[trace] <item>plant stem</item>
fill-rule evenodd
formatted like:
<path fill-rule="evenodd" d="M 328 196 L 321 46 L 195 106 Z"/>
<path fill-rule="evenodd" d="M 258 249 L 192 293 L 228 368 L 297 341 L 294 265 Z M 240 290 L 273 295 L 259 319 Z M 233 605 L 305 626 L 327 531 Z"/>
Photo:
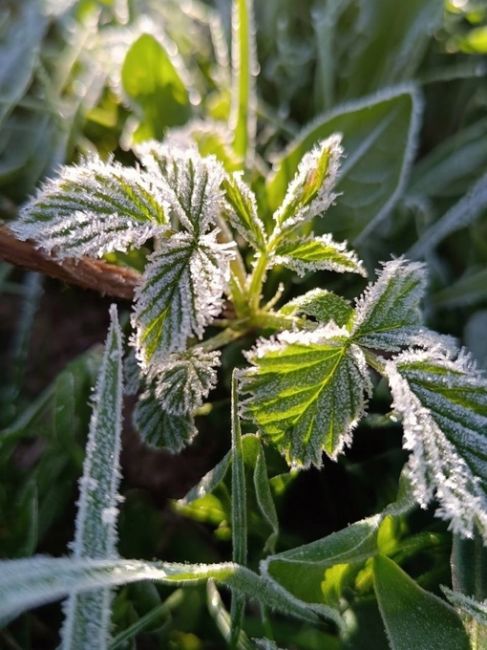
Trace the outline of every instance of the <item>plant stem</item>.
<path fill-rule="evenodd" d="M 267 251 L 262 251 L 259 255 L 254 266 L 249 284 L 249 302 L 250 312 L 253 313 L 257 312 L 260 304 L 262 289 L 263 284 L 265 280 L 268 262 L 269 262 L 269 256 Z"/>

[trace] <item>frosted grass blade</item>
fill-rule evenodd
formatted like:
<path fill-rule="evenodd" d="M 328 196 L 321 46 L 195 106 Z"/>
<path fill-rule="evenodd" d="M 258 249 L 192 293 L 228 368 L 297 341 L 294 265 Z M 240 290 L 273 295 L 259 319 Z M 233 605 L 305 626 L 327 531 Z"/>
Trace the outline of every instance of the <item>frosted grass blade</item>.
<path fill-rule="evenodd" d="M 119 502 L 118 489 L 120 478 L 120 464 L 122 401 L 123 392 L 122 381 L 122 337 L 116 308 L 113 304 L 110 309 L 111 322 L 106 342 L 104 354 L 98 377 L 84 463 L 83 476 L 80 482 L 80 491 L 74 541 L 72 546 L 74 558 L 116 558 L 116 526 Z M 82 594 L 71 594 L 64 606 L 65 618 L 62 633 L 62 650 L 88 650 L 106 647 L 109 637 L 111 592 L 107 587 Z"/>

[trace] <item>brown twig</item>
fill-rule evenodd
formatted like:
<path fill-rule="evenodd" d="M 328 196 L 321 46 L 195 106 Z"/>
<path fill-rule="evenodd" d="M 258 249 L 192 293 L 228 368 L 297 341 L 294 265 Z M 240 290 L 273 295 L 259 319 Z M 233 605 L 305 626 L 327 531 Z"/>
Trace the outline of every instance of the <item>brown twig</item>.
<path fill-rule="evenodd" d="M 86 288 L 94 290 L 104 295 L 129 300 L 133 299 L 135 287 L 140 282 L 140 274 L 131 269 L 107 263 L 103 261 L 89 258 L 56 260 L 36 248 L 32 242 L 19 241 L 6 226 L 1 226 L 0 231 L 0 258 L 17 266 L 40 272 L 57 279 Z"/>

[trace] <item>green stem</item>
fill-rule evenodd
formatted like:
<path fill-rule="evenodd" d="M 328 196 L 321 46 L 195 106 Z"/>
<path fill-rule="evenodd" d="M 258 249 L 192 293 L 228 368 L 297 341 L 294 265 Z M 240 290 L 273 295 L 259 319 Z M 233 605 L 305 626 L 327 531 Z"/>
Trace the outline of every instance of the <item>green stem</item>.
<path fill-rule="evenodd" d="M 245 566 L 247 562 L 247 515 L 245 471 L 243 456 L 240 419 L 238 405 L 238 370 L 234 369 L 232 374 L 231 415 L 232 452 L 231 501 L 232 545 L 232 559 L 234 563 Z M 245 608 L 245 598 L 240 594 L 233 593 L 231 603 L 231 618 L 232 622 L 230 644 L 230 648 L 236 648 L 242 626 Z"/>
<path fill-rule="evenodd" d="M 250 331 L 250 327 L 241 327 L 246 321 L 235 321 L 232 326 L 227 328 L 218 334 L 201 343 L 197 344 L 191 347 L 197 347 L 207 351 L 217 350 L 219 348 L 245 335 Z"/>
<path fill-rule="evenodd" d="M 267 268 L 269 260 L 268 251 L 262 251 L 259 255 L 253 269 L 249 284 L 249 301 L 250 313 L 254 313 L 258 310 L 260 303 L 262 291 L 262 287 L 265 280 Z"/>
<path fill-rule="evenodd" d="M 384 376 L 385 374 L 385 364 L 383 360 L 371 351 L 365 348 L 362 348 L 365 358 L 368 364 L 381 375 Z"/>

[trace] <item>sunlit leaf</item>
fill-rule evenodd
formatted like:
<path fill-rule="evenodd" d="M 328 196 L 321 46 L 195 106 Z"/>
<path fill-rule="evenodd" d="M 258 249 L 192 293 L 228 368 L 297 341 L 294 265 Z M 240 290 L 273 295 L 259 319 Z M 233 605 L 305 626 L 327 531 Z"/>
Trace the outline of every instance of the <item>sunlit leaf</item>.
<path fill-rule="evenodd" d="M 244 182 L 240 173 L 234 173 L 233 175 L 226 177 L 223 183 L 223 187 L 225 194 L 225 198 L 230 207 L 228 214 L 231 222 L 241 236 L 251 244 L 255 248 L 259 250 L 265 248 L 266 238 L 265 232 L 263 224 L 258 215 L 256 199 L 254 194 L 250 188 Z"/>
<path fill-rule="evenodd" d="M 281 230 L 285 231 L 294 226 L 310 220 L 326 211 L 337 197 L 333 190 L 336 184 L 340 161 L 343 152 L 340 136 L 334 135 L 315 146 L 311 151 L 304 154 L 300 161 L 295 174 L 288 187 L 281 205 L 274 214 L 274 218 Z"/>
<path fill-rule="evenodd" d="M 161 139 L 168 127 L 183 124 L 190 118 L 191 108 L 188 91 L 174 62 L 174 56 L 170 56 L 163 45 L 153 35 L 146 33 L 140 36 L 131 46 L 127 52 L 123 64 L 121 74 L 123 89 L 126 94 L 139 110 L 141 114 L 140 124 L 135 134 L 135 141 L 152 138 Z"/>
<path fill-rule="evenodd" d="M 280 311 L 285 314 L 304 314 L 314 318 L 321 323 L 325 324 L 332 320 L 339 326 L 344 326 L 349 323 L 353 315 L 354 311 L 350 302 L 338 295 L 325 289 L 315 288 L 294 299 L 282 307 Z"/>
<path fill-rule="evenodd" d="M 354 252 L 346 249 L 346 242 L 338 243 L 329 235 L 318 237 L 312 236 L 295 240 L 285 241 L 277 247 L 273 262 L 290 268 L 300 275 L 313 271 L 324 270 L 338 272 L 354 272 L 362 275 L 366 275 L 364 268 Z"/>
<path fill-rule="evenodd" d="M 245 413 L 253 419 L 263 436 L 273 443 L 293 466 L 321 466 L 323 450 L 334 460 L 351 441 L 353 429 L 362 416 L 365 408 L 365 395 L 371 390 L 364 358 L 359 348 L 349 342 L 347 330 L 330 325 L 311 332 L 285 332 L 279 335 L 275 341 L 261 341 L 248 357 L 253 366 L 245 375 L 242 386 L 243 390 L 251 394 L 245 404 Z"/>

